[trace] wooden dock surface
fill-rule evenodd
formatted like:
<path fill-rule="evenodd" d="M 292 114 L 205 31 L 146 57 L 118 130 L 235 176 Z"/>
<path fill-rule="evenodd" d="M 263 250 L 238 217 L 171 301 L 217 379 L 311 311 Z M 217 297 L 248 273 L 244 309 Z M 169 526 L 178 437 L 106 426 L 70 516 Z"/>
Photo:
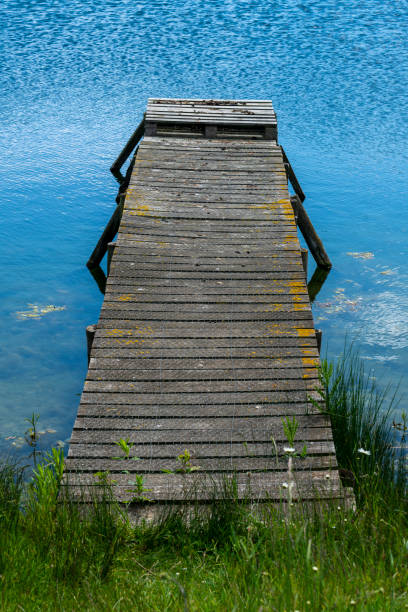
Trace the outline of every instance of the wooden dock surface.
<path fill-rule="evenodd" d="M 309 400 L 317 395 L 319 358 L 314 326 L 281 148 L 277 144 L 276 118 L 270 102 L 162 101 L 149 101 L 145 136 L 139 147 L 131 175 L 84 388 L 73 431 L 66 467 L 67 479 L 82 485 L 97 485 L 99 472 L 109 471 L 119 500 L 141 497 L 163 502 L 180 501 L 190 494 L 206 502 L 219 492 L 226 476 L 235 475 L 239 495 L 250 499 L 282 501 L 295 500 L 342 499 L 344 495 L 338 474 L 330 422 Z M 297 419 L 294 457 L 284 432 L 283 418 Z M 143 474 L 143 495 L 135 494 L 134 478 Z M 129 457 L 115 444 L 122 439 L 128 441 Z"/>

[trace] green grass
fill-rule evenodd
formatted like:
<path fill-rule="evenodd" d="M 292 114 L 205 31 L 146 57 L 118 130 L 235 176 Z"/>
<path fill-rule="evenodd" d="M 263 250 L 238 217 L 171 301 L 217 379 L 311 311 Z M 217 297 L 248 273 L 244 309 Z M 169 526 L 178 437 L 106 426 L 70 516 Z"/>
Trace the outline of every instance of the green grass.
<path fill-rule="evenodd" d="M 353 475 L 358 506 L 355 512 L 334 506 L 306 512 L 301 510 L 286 518 L 274 507 L 251 508 L 235 500 L 233 482 L 223 498 L 204 511 L 198 506 L 187 515 L 186 508 L 173 509 L 153 523 L 131 526 L 112 498 L 109 489 L 84 512 L 80 505 L 60 493 L 61 455 L 55 450 L 39 464 L 29 485 L 25 484 L 22 469 L 6 462 L 0 470 L 0 610 L 142 610 L 176 610 L 303 611 L 338 610 L 383 611 L 408 609 L 408 563 L 407 476 L 393 449 L 393 432 L 384 413 L 388 398 L 368 382 L 358 357 L 347 353 L 333 370 L 323 361 L 322 378 L 328 389 L 326 407 L 332 417 L 340 464 Z M 370 455 L 359 453 L 359 448 L 369 451 Z"/>

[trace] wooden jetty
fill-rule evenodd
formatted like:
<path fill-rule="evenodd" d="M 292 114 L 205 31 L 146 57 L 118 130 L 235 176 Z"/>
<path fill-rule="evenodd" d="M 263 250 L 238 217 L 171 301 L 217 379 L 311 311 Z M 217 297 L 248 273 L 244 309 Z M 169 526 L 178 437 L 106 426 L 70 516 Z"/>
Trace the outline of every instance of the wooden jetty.
<path fill-rule="evenodd" d="M 193 497 L 205 503 L 223 493 L 226 478 L 234 477 L 239 498 L 284 503 L 289 501 L 344 500 L 345 495 L 339 476 L 329 419 L 310 400 L 320 400 L 318 375 L 319 355 L 296 224 L 296 219 L 319 266 L 330 268 L 330 261 L 303 207 L 304 195 L 277 137 L 277 120 L 270 101 L 190 100 L 150 99 L 144 119 L 111 169 L 121 183 L 117 207 L 88 265 L 98 264 L 117 230 L 117 242 L 109 245 L 109 270 L 104 301 L 97 326 L 88 330 L 90 354 L 89 368 L 73 431 L 66 466 L 66 480 L 85 487 L 97 486 L 102 474 L 108 472 L 118 500 L 175 503 Z M 288 421 L 297 426 L 293 452 L 283 428 Z M 122 176 L 119 170 L 138 144 L 127 174 Z M 296 194 L 289 196 L 288 178 Z"/>

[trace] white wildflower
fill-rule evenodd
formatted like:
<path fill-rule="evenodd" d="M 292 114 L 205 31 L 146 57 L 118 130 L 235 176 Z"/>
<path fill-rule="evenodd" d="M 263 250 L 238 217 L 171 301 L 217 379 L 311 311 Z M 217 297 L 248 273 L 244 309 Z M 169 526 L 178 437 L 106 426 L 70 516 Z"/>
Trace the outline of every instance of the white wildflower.
<path fill-rule="evenodd" d="M 296 449 L 292 447 L 284 447 L 284 449 L 283 449 L 285 453 L 287 453 L 292 454 L 296 452 Z"/>
<path fill-rule="evenodd" d="M 368 450 L 362 449 L 364 448 L 359 448 L 357 452 L 361 454 L 367 455 L 367 456 L 371 455 L 371 452 Z"/>
<path fill-rule="evenodd" d="M 318 567 L 316 566 L 312 566 L 312 570 L 316 572 L 318 571 Z"/>
<path fill-rule="evenodd" d="M 281 485 L 283 489 L 284 487 L 286 490 L 289 486 L 287 482 L 283 482 Z"/>

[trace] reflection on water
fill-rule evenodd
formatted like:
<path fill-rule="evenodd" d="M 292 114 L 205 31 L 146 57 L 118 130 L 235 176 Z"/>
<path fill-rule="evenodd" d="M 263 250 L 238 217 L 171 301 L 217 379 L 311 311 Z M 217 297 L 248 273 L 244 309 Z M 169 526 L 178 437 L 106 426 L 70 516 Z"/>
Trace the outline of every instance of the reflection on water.
<path fill-rule="evenodd" d="M 313 305 L 313 303 L 324 284 L 330 272 L 331 271 L 323 268 L 316 267 L 314 272 L 307 285 L 308 292 L 310 301 Z"/>
<path fill-rule="evenodd" d="M 105 294 L 107 278 L 105 273 L 99 265 L 88 269 L 91 275 L 95 281 L 100 291 L 103 295 Z"/>
<path fill-rule="evenodd" d="M 278 113 L 280 137 L 307 198 L 304 204 L 335 266 L 315 299 L 315 312 L 332 356 L 342 351 L 345 332 L 359 340 L 378 380 L 400 380 L 408 360 L 407 319 L 408 305 L 405 261 L 407 256 L 406 189 L 408 169 L 406 144 L 408 101 L 405 90 L 408 62 L 407 5 L 396 0 L 329 0 L 301 1 L 190 0 L 180 3 L 163 0 L 108 0 L 102 3 L 91 0 L 4 0 L 0 6 L 1 30 L 0 114 L 3 128 L 0 139 L 2 217 L 0 246 L 3 276 L 0 321 L 3 351 L 0 357 L 1 386 L 0 439 L 7 448 L 6 436 L 23 436 L 25 416 L 39 412 L 51 443 L 69 437 L 86 371 L 85 326 L 97 320 L 103 295 L 84 266 L 111 214 L 118 186 L 108 169 L 142 117 L 148 96 L 272 99 Z M 16 318 L 15 312 L 27 312 L 27 304 L 63 307 L 39 317 Z M 334 300 L 337 288 L 344 288 L 342 307 L 338 311 L 318 306 Z M 347 254 L 374 253 L 373 259 L 356 258 Z M 316 297 L 318 285 L 314 276 L 308 289 Z"/>

